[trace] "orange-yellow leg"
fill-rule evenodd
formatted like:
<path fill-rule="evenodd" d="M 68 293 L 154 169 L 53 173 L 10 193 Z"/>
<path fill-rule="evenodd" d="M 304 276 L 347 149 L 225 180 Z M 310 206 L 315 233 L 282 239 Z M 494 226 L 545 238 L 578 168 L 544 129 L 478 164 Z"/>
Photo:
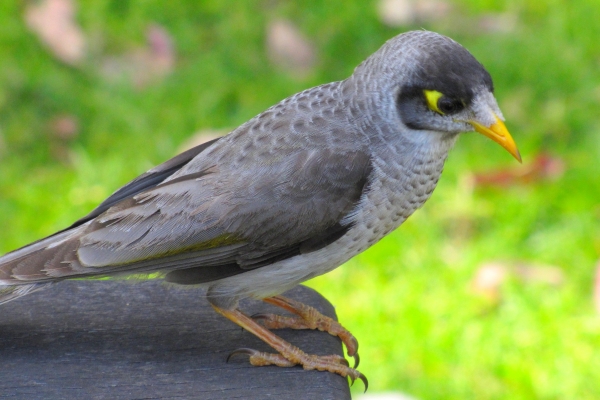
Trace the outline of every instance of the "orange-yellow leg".
<path fill-rule="evenodd" d="M 298 329 L 316 329 L 327 332 L 332 335 L 339 337 L 346 346 L 348 355 L 354 358 L 355 362 L 354 369 L 358 366 L 360 359 L 358 355 L 358 343 L 355 337 L 351 333 L 335 320 L 322 314 L 314 308 L 297 301 L 281 296 L 275 296 L 263 299 L 265 302 L 282 308 L 297 315 L 299 317 L 287 317 L 274 314 L 257 314 L 252 316 L 253 320 L 258 320 L 264 326 L 269 329 L 281 329 L 285 328 Z"/>
<path fill-rule="evenodd" d="M 241 349 L 236 351 L 231 355 L 242 353 L 250 355 L 250 363 L 256 366 L 275 365 L 283 367 L 288 367 L 301 364 L 304 369 L 309 370 L 329 371 L 340 375 L 344 377 L 349 377 L 353 381 L 360 378 L 365 384 L 365 391 L 368 386 L 368 382 L 365 376 L 361 373 L 354 369 L 349 367 L 345 359 L 337 355 L 323 356 L 311 355 L 306 353 L 279 337 L 238 310 L 230 310 L 221 308 L 213 305 L 213 308 L 219 313 L 259 338 L 276 350 L 280 354 L 274 354 L 262 352 L 250 349 Z"/>

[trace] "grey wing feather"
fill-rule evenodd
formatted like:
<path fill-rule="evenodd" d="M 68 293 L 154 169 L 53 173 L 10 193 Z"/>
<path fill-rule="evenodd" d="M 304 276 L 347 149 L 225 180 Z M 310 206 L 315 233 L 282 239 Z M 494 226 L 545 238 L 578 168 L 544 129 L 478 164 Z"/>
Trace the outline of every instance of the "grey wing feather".
<path fill-rule="evenodd" d="M 222 138 L 217 138 L 201 144 L 181 153 L 165 162 L 155 167 L 136 178 L 116 191 L 86 216 L 78 220 L 65 230 L 73 228 L 93 219 L 101 214 L 120 201 L 133 196 L 141 192 L 159 184 L 192 160 L 193 158 Z"/>

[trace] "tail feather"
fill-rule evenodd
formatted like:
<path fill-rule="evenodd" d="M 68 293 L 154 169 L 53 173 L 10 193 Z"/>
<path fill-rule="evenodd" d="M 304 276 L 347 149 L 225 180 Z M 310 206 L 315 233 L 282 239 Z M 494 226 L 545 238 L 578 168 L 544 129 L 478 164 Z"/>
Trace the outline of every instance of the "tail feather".
<path fill-rule="evenodd" d="M 36 241 L 5 254 L 0 257 L 0 268 L 8 262 L 20 259 L 37 251 L 53 247 L 63 242 L 72 236 L 77 229 L 72 229 L 55 234 Z"/>
<path fill-rule="evenodd" d="M 86 225 L 50 236 L 6 254 L 0 257 L 0 301 L 5 292 L 10 293 L 9 287 L 13 285 L 26 286 L 36 283 L 43 283 L 57 279 L 63 275 L 59 271 L 63 270 L 69 264 L 65 264 L 66 253 L 76 250 L 77 241 L 75 240 Z M 68 274 L 74 274 L 72 270 Z M 17 293 L 21 291 L 15 289 Z"/>
<path fill-rule="evenodd" d="M 69 246 L 69 240 L 78 234 L 82 228 L 79 227 L 47 237 L 8 253 L 0 257 L 0 305 L 51 285 L 57 278 L 58 273 L 48 273 L 56 269 L 63 268 L 63 263 L 56 253 L 62 255 Z"/>
<path fill-rule="evenodd" d="M 0 305 L 25 295 L 44 288 L 50 285 L 52 283 L 37 283 L 35 284 L 29 284 L 9 286 L 0 286 Z"/>

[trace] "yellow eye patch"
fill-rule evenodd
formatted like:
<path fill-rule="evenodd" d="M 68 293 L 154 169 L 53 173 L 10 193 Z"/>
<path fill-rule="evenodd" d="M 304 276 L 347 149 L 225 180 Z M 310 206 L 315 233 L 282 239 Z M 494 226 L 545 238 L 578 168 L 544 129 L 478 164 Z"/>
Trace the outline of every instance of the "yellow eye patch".
<path fill-rule="evenodd" d="M 440 114 L 440 115 L 444 115 L 444 114 L 438 107 L 438 102 L 441 97 L 443 97 L 443 94 L 441 92 L 433 90 L 425 90 L 422 92 L 424 92 L 427 102 L 428 107 L 433 111 L 434 111 Z"/>

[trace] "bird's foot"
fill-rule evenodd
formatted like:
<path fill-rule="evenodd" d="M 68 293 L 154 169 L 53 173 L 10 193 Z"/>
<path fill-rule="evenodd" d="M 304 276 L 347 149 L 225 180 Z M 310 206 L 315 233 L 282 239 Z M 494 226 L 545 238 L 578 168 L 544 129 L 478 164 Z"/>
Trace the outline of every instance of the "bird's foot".
<path fill-rule="evenodd" d="M 327 371 L 335 373 L 345 377 L 350 377 L 353 383 L 356 379 L 361 379 L 365 385 L 365 392 L 368 385 L 368 381 L 364 375 L 355 369 L 349 367 L 347 362 L 343 357 L 336 355 L 319 356 L 308 354 L 284 340 L 251 318 L 247 316 L 237 309 L 232 310 L 221 308 L 213 304 L 213 308 L 219 313 L 259 338 L 276 350 L 280 354 L 265 353 L 250 349 L 241 349 L 234 352 L 228 357 L 228 361 L 233 355 L 240 354 L 248 354 L 252 365 L 260 366 L 271 365 L 275 365 L 283 367 L 288 367 L 296 365 L 301 365 L 304 369 L 311 370 Z"/>
<path fill-rule="evenodd" d="M 322 356 L 307 354 L 290 344 L 289 349 L 290 354 L 287 354 L 295 361 L 292 361 L 281 354 L 268 353 L 246 348 L 239 349 L 230 354 L 226 361 L 229 361 L 234 356 L 240 354 L 248 354 L 251 365 L 258 366 L 262 366 L 275 365 L 281 367 L 291 367 L 297 365 L 301 365 L 306 370 L 315 370 L 332 372 L 351 379 L 352 383 L 357 379 L 362 380 L 365 386 L 365 393 L 368 387 L 368 380 L 364 375 L 355 369 L 350 368 L 346 359 L 337 355 L 330 355 Z"/>
<path fill-rule="evenodd" d="M 265 302 L 282 308 L 297 315 L 293 317 L 282 316 L 274 314 L 256 314 L 251 317 L 255 320 L 259 322 L 268 329 L 281 329 L 285 328 L 298 329 L 316 329 L 327 332 L 332 335 L 340 338 L 345 345 L 349 356 L 354 358 L 354 369 L 358 366 L 360 359 L 358 353 L 358 342 L 354 336 L 338 322 L 329 317 L 325 316 L 314 308 L 297 301 L 281 296 L 275 296 L 263 299 Z"/>

